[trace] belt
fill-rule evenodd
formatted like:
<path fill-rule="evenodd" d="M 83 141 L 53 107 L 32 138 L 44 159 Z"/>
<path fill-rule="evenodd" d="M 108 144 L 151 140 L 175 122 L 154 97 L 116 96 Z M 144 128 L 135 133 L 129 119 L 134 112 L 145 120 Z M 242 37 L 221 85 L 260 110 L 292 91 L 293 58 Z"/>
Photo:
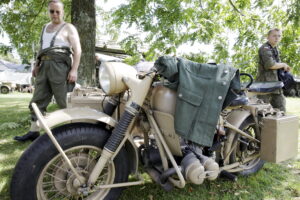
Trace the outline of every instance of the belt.
<path fill-rule="evenodd" d="M 51 57 L 47 55 L 43 55 L 45 56 L 41 56 L 40 60 L 43 61 L 48 60 L 52 60 L 52 57 Z"/>

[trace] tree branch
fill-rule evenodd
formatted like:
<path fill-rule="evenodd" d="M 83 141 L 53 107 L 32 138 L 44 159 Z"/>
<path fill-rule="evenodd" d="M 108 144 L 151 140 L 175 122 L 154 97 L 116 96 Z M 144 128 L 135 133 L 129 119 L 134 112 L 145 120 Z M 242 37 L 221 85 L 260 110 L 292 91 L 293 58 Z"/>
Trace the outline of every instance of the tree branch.
<path fill-rule="evenodd" d="M 229 2 L 234 9 L 236 11 L 242 15 L 243 16 L 245 16 L 241 11 L 237 9 L 235 5 L 233 4 L 232 0 L 229 0 Z"/>
<path fill-rule="evenodd" d="M 203 9 L 202 2 L 203 1 L 199 0 L 199 2 L 201 9 Z"/>
<path fill-rule="evenodd" d="M 36 19 L 42 11 L 42 10 L 44 7 L 47 1 L 48 0 L 43 0 L 42 4 L 39 10 L 35 16 L 33 17 L 30 28 L 31 30 L 31 28 L 34 23 Z"/>

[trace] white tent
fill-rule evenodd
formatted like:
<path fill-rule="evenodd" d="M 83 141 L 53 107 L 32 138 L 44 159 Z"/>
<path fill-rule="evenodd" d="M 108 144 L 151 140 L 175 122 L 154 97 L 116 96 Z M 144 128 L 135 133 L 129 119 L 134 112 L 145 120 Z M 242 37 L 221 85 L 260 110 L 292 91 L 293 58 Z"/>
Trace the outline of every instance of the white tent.
<path fill-rule="evenodd" d="M 0 71 L 4 71 L 8 69 L 15 71 L 24 72 L 26 71 L 26 67 L 29 65 L 22 64 L 18 64 L 6 61 L 7 60 L 1 60 L 0 58 Z"/>
<path fill-rule="evenodd" d="M 30 68 L 26 70 L 26 66 L 28 65 L 18 64 L 12 63 L 4 60 L 0 60 L 0 82 L 10 82 L 12 83 L 24 85 L 31 84 L 31 79 L 32 75 L 30 71 L 29 72 Z"/>
<path fill-rule="evenodd" d="M 18 84 L 31 84 L 31 77 L 32 77 L 31 73 L 27 73 L 15 72 L 10 70 L 7 70 L 0 72 L 0 82 L 10 82 Z"/>

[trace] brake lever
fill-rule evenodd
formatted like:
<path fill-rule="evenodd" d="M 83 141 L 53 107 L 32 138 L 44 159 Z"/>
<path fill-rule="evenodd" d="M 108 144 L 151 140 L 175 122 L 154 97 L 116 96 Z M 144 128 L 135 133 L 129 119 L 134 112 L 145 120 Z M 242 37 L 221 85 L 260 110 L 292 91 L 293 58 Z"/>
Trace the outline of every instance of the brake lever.
<path fill-rule="evenodd" d="M 149 72 L 142 74 L 138 74 L 138 78 L 140 79 L 144 79 L 145 77 L 150 75 L 150 74 L 158 72 L 156 71 L 158 70 L 154 67 L 152 67 Z"/>

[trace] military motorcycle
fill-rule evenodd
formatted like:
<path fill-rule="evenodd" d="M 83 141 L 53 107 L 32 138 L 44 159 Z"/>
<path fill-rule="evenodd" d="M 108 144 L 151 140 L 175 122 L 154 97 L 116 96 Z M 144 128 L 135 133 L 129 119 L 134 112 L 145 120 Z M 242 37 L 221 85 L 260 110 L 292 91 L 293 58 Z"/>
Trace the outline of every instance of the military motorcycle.
<path fill-rule="evenodd" d="M 294 154 L 295 145 L 290 143 L 286 146 L 278 140 L 275 144 L 270 142 L 288 126 L 290 132 L 297 134 L 297 122 L 291 120 L 276 128 L 272 126 L 264 126 L 265 119 L 286 120 L 285 116 L 279 111 L 253 97 L 247 104 L 243 103 L 228 106 L 221 111 L 216 129 L 212 146 L 207 147 L 188 141 L 177 134 L 174 127 L 174 117 L 177 92 L 162 85 L 163 78 L 159 77 L 155 67 L 147 72 L 139 73 L 133 68 L 123 63 L 113 62 L 106 62 L 101 68 L 99 77 L 103 91 L 110 97 L 103 107 L 103 112 L 87 108 L 74 108 L 58 110 L 44 117 L 34 103 L 33 108 L 38 117 L 38 125 L 45 130 L 45 134 L 36 139 L 23 154 L 16 165 L 12 178 L 11 187 L 11 200 L 89 199 L 105 199 L 109 200 L 118 199 L 123 189 L 130 186 L 139 185 L 144 183 L 141 173 L 147 172 L 154 181 L 166 190 L 170 190 L 174 187 L 183 188 L 188 183 L 201 184 L 205 181 L 211 181 L 221 176 L 236 180 L 237 175 L 249 175 L 256 172 L 262 168 L 266 160 L 271 162 L 274 157 L 274 149 L 288 148 L 289 153 L 277 154 L 274 163 L 291 158 Z M 296 136 L 285 136 L 285 140 L 294 141 Z M 261 87 L 256 86 L 251 93 L 260 92 Z M 120 111 L 120 105 L 124 105 L 124 110 Z M 249 91 L 249 84 L 245 91 Z M 114 115 L 118 110 L 120 114 Z"/>

